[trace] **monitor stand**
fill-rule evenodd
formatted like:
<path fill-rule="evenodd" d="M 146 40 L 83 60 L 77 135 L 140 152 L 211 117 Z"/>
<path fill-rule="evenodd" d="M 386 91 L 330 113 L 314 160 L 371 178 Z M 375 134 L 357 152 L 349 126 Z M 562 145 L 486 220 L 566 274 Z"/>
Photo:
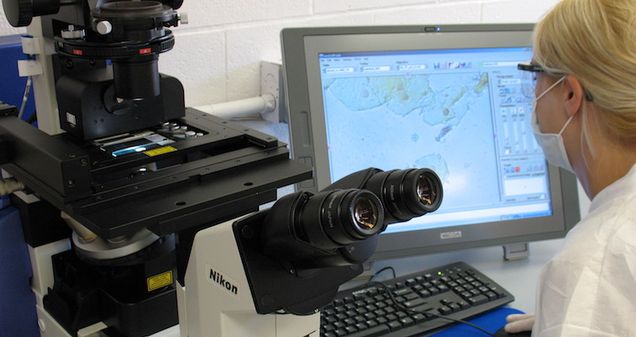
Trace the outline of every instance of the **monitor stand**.
<path fill-rule="evenodd" d="M 503 256 L 504 260 L 508 261 L 512 261 L 528 259 L 529 255 L 529 245 L 526 241 L 525 243 L 519 243 L 503 245 Z"/>

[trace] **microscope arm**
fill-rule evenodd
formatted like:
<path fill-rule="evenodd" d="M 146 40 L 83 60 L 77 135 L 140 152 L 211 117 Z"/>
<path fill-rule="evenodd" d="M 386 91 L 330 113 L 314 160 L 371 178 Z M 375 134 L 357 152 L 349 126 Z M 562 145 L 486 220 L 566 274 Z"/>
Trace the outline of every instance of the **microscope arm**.
<path fill-rule="evenodd" d="M 237 241 L 236 225 L 238 221 L 233 220 L 198 232 L 194 241 L 185 279 L 185 286 L 178 283 L 177 290 L 181 336 L 198 337 L 208 336 L 227 337 L 245 337 L 257 335 L 263 337 L 291 337 L 306 336 L 315 337 L 319 336 L 320 314 L 317 312 L 311 315 L 299 316 L 288 314 L 258 314 L 253 293 L 254 280 L 247 274 Z"/>

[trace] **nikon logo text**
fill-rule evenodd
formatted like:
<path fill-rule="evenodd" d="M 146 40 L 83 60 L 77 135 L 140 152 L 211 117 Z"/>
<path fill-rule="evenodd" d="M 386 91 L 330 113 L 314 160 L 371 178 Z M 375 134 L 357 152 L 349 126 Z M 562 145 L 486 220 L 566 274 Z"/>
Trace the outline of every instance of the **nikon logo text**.
<path fill-rule="evenodd" d="M 238 288 L 222 274 L 220 272 L 216 271 L 212 268 L 210 268 L 209 277 L 212 282 L 215 283 L 235 295 L 238 295 Z"/>

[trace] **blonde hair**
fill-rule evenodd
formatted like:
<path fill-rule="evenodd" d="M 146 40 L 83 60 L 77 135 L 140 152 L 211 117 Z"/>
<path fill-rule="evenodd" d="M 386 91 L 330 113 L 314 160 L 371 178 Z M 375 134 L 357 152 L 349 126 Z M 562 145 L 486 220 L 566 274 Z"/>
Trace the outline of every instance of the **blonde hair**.
<path fill-rule="evenodd" d="M 562 0 L 536 25 L 534 40 L 534 54 L 535 62 L 545 68 L 548 73 L 557 74 L 572 74 L 578 79 L 586 91 L 590 93 L 597 108 L 601 110 L 598 117 L 604 130 L 626 144 L 636 144 L 636 0 Z"/>

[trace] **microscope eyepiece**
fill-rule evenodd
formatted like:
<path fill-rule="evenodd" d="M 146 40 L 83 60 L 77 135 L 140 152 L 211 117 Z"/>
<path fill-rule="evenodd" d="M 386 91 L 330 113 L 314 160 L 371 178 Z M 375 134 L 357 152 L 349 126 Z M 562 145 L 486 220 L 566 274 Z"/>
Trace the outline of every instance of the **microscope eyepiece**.
<path fill-rule="evenodd" d="M 313 261 L 320 262 L 321 258 L 333 255 L 333 251 L 357 242 L 363 241 L 380 233 L 384 228 L 384 209 L 381 202 L 376 195 L 367 190 L 353 189 L 323 191 L 315 195 L 308 192 L 300 192 L 288 195 L 279 199 L 269 211 L 262 234 L 263 244 L 267 252 L 282 259 L 297 261 Z"/>
<path fill-rule="evenodd" d="M 323 249 L 335 248 L 363 240 L 380 232 L 383 228 L 384 214 L 381 202 L 373 193 L 365 190 L 351 189 L 331 191 L 324 193 L 318 193 L 308 200 L 303 208 L 299 223 L 299 232 L 304 232 L 308 241 Z"/>
<path fill-rule="evenodd" d="M 378 216 L 377 205 L 370 200 L 366 198 L 359 198 L 356 202 L 353 207 L 354 209 L 353 214 L 354 218 L 354 222 L 357 226 L 363 230 L 372 230 L 378 226 Z"/>
<path fill-rule="evenodd" d="M 407 170 L 396 170 L 377 173 L 372 176 L 364 186 L 374 193 L 381 199 L 386 211 L 387 222 L 392 223 L 398 221 L 407 221 L 415 217 L 421 216 L 439 209 L 443 196 L 443 191 L 441 181 L 435 172 L 429 169 L 409 169 Z"/>
<path fill-rule="evenodd" d="M 440 192 L 438 189 L 439 186 L 436 181 L 427 176 L 421 175 L 418 181 L 417 186 L 417 194 L 420 201 L 423 204 L 430 207 L 434 206 L 438 200 L 438 196 Z"/>

